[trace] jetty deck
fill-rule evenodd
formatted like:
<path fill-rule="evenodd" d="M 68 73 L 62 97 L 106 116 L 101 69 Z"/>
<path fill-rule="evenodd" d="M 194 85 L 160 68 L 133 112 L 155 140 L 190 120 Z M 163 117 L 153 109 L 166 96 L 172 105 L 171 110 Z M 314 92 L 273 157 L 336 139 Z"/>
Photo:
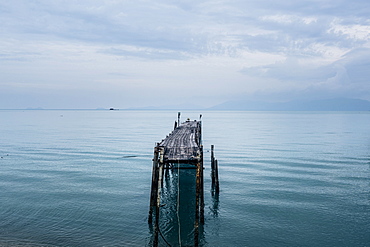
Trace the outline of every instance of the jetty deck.
<path fill-rule="evenodd" d="M 200 161 L 201 155 L 201 122 L 196 120 L 192 121 L 188 120 L 189 121 L 184 122 L 178 127 L 177 127 L 164 139 L 157 146 L 164 149 L 163 156 L 163 163 L 196 163 Z"/>

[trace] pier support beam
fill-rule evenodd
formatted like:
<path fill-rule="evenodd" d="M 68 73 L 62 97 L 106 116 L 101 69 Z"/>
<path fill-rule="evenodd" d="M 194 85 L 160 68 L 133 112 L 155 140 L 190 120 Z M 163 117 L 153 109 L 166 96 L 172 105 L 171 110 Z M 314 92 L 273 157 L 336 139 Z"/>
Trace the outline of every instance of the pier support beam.
<path fill-rule="evenodd" d="M 163 161 L 163 147 L 160 147 L 157 143 L 157 145 L 154 149 L 154 153 L 152 173 L 152 183 L 151 187 L 150 206 L 148 218 L 148 223 L 152 225 L 153 217 L 153 212 L 155 208 L 155 216 L 154 233 L 154 237 L 153 246 L 156 247 L 158 246 L 159 228 L 160 209 L 161 193 L 161 189 L 163 185 L 164 164 Z"/>
<path fill-rule="evenodd" d="M 154 233 L 154 241 L 153 246 L 156 247 L 158 246 L 158 238 L 160 229 L 159 228 L 160 209 L 161 190 L 162 184 L 163 172 L 163 168 L 164 164 L 163 163 L 159 163 L 158 174 L 159 174 L 158 181 L 157 193 L 156 208 L 156 219 Z"/>
<path fill-rule="evenodd" d="M 158 186 L 159 168 L 158 170 L 159 158 L 159 148 L 158 143 L 154 149 L 154 155 L 153 159 L 152 176 L 151 191 L 150 200 L 150 206 L 148 218 L 148 223 L 152 223 L 153 211 L 156 205 L 157 194 Z"/>
<path fill-rule="evenodd" d="M 200 198 L 200 191 L 201 191 L 200 187 L 201 175 L 200 176 L 201 170 L 201 164 L 199 163 L 197 164 L 196 173 L 196 204 L 195 213 L 194 232 L 194 246 L 198 246 L 199 244 L 199 218 Z"/>
<path fill-rule="evenodd" d="M 211 169 L 212 187 L 212 191 L 216 191 L 214 192 L 219 193 L 219 185 L 218 168 L 218 161 L 215 159 L 214 154 L 214 145 L 211 145 Z"/>
<path fill-rule="evenodd" d="M 201 224 L 204 224 L 204 174 L 203 157 L 203 147 L 201 144 L 200 151 L 201 156 L 200 163 L 201 168 L 200 175 L 200 220 Z"/>
<path fill-rule="evenodd" d="M 199 226 L 204 224 L 204 188 L 203 181 L 204 183 L 203 172 L 203 146 L 201 146 L 200 149 L 200 156 L 199 163 L 197 163 L 196 172 L 196 204 L 195 213 L 194 234 L 194 246 L 198 246 L 199 244 Z"/>

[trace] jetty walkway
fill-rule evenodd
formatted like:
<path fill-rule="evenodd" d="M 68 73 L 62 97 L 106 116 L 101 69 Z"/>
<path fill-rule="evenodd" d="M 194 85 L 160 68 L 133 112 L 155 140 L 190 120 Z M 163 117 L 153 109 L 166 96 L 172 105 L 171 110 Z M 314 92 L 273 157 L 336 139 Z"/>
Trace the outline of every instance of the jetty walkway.
<path fill-rule="evenodd" d="M 164 149 L 163 154 L 163 163 L 196 163 L 200 161 L 201 157 L 201 121 L 192 121 L 188 120 L 176 128 L 163 140 L 157 146 Z"/>

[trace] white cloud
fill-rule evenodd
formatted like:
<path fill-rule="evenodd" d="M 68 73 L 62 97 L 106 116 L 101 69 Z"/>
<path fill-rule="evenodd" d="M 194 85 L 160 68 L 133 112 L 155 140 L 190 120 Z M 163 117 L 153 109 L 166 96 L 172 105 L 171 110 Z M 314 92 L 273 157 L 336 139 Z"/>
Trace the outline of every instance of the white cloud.
<path fill-rule="evenodd" d="M 365 42 L 369 42 L 370 40 L 370 19 L 368 25 L 364 24 L 362 25 L 358 24 L 344 25 L 337 22 L 339 21 L 333 21 L 331 28 L 327 31 L 330 33 L 331 32 L 335 34 L 340 35 L 346 36 L 346 38 L 361 42 L 361 41 Z"/>
<path fill-rule="evenodd" d="M 273 22 L 277 23 L 286 24 L 291 24 L 297 21 L 300 21 L 306 23 L 304 24 L 308 24 L 311 22 L 307 22 L 308 18 L 302 18 L 297 16 L 291 15 L 271 15 L 269 16 L 262 16 L 260 19 L 263 21 Z"/>

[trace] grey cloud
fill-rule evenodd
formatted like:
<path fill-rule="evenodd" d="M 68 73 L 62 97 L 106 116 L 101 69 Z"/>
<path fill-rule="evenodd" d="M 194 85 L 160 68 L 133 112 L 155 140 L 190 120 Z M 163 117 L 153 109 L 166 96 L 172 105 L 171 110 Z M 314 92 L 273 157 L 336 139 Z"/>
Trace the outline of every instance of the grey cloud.
<path fill-rule="evenodd" d="M 172 86 L 185 96 L 186 81 L 195 82 L 207 89 L 200 93 L 204 99 L 213 97 L 208 89 L 212 87 L 212 94 L 226 98 L 241 94 L 243 90 L 256 95 L 283 95 L 287 97 L 300 97 L 349 94 L 370 98 L 369 77 L 370 54 L 368 49 L 370 42 L 370 7 L 367 0 L 304 0 L 300 1 L 292 0 L 281 1 L 271 0 L 222 0 L 218 1 L 174 0 L 145 0 L 131 1 L 85 0 L 76 1 L 48 0 L 15 0 L 0 2 L 0 46 L 1 74 L 15 89 L 27 83 L 35 85 L 35 91 L 39 89 L 40 82 L 51 90 L 59 87 L 74 90 L 77 95 L 91 86 L 91 94 L 100 90 L 93 87 L 110 88 L 106 93 L 108 99 L 120 89 L 123 94 L 141 96 L 141 100 L 154 101 L 141 95 L 152 95 L 146 85 L 158 83 L 153 87 L 162 92 Z M 74 83 L 67 84 L 65 76 Z M 30 102 L 34 93 L 29 90 Z M 121 100 L 122 96 L 117 96 L 117 103 Z M 106 87 L 105 83 L 115 86 Z"/>
<path fill-rule="evenodd" d="M 225 49 L 239 48 L 272 52 L 286 52 L 287 50 L 302 49 L 314 42 L 335 43 L 344 47 L 351 45 L 345 37 L 338 39 L 339 34 L 329 33 L 330 24 L 334 17 L 339 17 L 336 8 L 346 7 L 352 9 L 364 6 L 365 2 L 361 1 L 354 2 L 356 7 L 344 1 L 333 3 L 329 1 L 320 2 L 316 1 L 235 1 L 231 3 L 227 1 L 205 1 L 201 3 L 193 1 L 149 1 L 127 2 L 89 1 L 67 2 L 51 1 L 18 1 L 18 5 L 2 3 L 2 9 L 6 14 L 3 22 L 8 32 L 17 32 L 44 36 L 40 38 L 73 40 L 91 43 L 96 42 L 103 44 L 122 44 L 193 53 L 199 55 L 219 52 L 214 44 L 219 43 L 231 37 L 237 37 L 237 44 L 218 46 L 221 52 Z M 280 15 L 296 16 L 290 23 L 283 23 L 262 17 Z M 248 34 L 248 27 L 257 27 L 263 30 L 276 32 L 268 34 Z M 316 16 L 317 20 L 307 24 L 299 17 Z M 342 21 L 348 21 L 348 16 L 343 14 Z"/>
<path fill-rule="evenodd" d="M 100 51 L 101 53 L 119 56 L 128 57 L 134 57 L 146 59 L 161 60 L 177 60 L 190 59 L 191 57 L 185 53 L 177 51 L 169 50 L 147 49 L 136 50 L 122 49 L 114 48 L 111 48 Z"/>
<path fill-rule="evenodd" d="M 170 13 L 160 9 L 160 6 L 154 6 L 149 3 L 125 4 L 118 4 L 114 10 L 110 9 L 115 5 L 93 4 L 90 3 L 82 4 L 80 9 L 71 2 L 64 5 L 59 5 L 52 2 L 39 1 L 37 7 L 31 1 L 23 3 L 28 7 L 24 9 L 12 8 L 8 7 L 8 14 L 14 16 L 25 16 L 15 19 L 10 16 L 2 18 L 11 20 L 5 21 L 8 32 L 16 35 L 18 33 L 24 34 L 43 35 L 39 38 L 46 38 L 51 40 L 56 38 L 68 40 L 77 40 L 90 43 L 95 42 L 106 44 L 122 44 L 184 51 L 199 52 L 199 49 L 195 41 L 200 39 L 192 36 L 184 25 L 188 16 L 184 16 L 181 20 L 181 13 L 175 8 L 170 10 L 176 13 Z"/>
<path fill-rule="evenodd" d="M 358 48 L 350 52 L 343 56 L 343 59 L 336 63 L 341 64 L 346 68 L 346 72 L 350 80 L 350 82 L 357 85 L 367 87 L 365 88 L 370 89 L 370 52 L 370 48 Z"/>
<path fill-rule="evenodd" d="M 256 77 L 270 79 L 276 79 L 283 82 L 292 82 L 298 86 L 296 88 L 284 89 L 278 93 L 272 93 L 276 95 L 284 95 L 289 94 L 292 98 L 295 94 L 297 98 L 307 98 L 342 97 L 346 96 L 368 98 L 370 95 L 370 70 L 370 49 L 360 48 L 362 49 L 356 49 L 346 54 L 339 60 L 324 66 L 300 63 L 298 59 L 294 58 L 290 58 L 284 61 L 266 66 L 260 66 L 245 68 L 239 72 Z"/>
<path fill-rule="evenodd" d="M 361 83 L 359 82 L 367 83 L 370 77 L 370 49 L 362 48 L 352 50 L 352 51 L 346 54 L 339 60 L 327 65 L 307 65 L 300 63 L 298 58 L 291 57 L 284 61 L 264 66 L 258 66 L 243 69 L 239 72 L 250 75 L 273 78 L 281 80 L 292 81 L 310 81 L 315 82 L 324 81 L 332 78 L 343 70 L 353 83 Z"/>
<path fill-rule="evenodd" d="M 273 64 L 265 66 L 260 66 L 248 68 L 245 68 L 240 72 L 245 74 L 259 77 L 272 78 L 277 79 L 283 81 L 291 81 L 299 83 L 306 82 L 314 83 L 324 81 L 331 77 L 335 76 L 336 72 L 334 66 L 326 66 L 320 67 L 300 65 L 297 59 L 293 58 L 289 58 L 283 62 L 280 62 Z"/>

